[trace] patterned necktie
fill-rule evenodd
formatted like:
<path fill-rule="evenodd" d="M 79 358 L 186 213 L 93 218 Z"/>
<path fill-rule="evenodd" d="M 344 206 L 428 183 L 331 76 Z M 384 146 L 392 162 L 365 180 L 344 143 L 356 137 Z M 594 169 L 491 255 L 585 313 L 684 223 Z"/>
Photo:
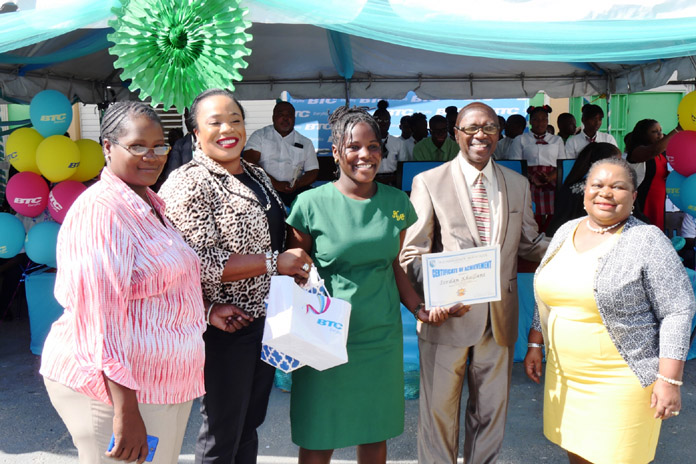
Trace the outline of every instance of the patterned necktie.
<path fill-rule="evenodd" d="M 481 172 L 473 184 L 472 191 L 472 205 L 477 227 L 481 241 L 484 246 L 489 244 L 490 232 L 490 213 L 487 193 L 483 181 L 483 175 Z"/>
<path fill-rule="evenodd" d="M 547 144 L 549 143 L 544 140 L 544 139 L 546 135 L 538 135 L 534 134 L 534 136 L 536 140 L 536 144 L 548 145 Z"/>

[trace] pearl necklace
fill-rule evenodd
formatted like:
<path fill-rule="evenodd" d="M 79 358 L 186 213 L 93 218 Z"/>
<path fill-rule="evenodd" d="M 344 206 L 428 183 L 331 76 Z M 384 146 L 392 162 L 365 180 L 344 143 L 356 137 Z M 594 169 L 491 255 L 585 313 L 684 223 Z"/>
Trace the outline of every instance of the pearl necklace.
<path fill-rule="evenodd" d="M 620 221 L 610 226 L 604 227 L 595 228 L 590 225 L 589 222 L 589 218 L 586 222 L 586 224 L 587 228 L 591 231 L 598 234 L 603 234 L 619 226 L 620 225 L 626 221 L 624 220 Z"/>

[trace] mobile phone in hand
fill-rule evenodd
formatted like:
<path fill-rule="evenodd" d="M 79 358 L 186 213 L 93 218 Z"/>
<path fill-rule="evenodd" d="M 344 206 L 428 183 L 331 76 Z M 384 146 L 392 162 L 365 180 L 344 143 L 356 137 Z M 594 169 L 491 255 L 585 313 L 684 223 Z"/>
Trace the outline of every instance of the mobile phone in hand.
<path fill-rule="evenodd" d="M 146 456 L 145 462 L 152 462 L 158 444 L 159 438 L 154 436 L 147 435 L 148 453 L 147 458 Z M 110 442 L 108 446 L 107 452 L 111 452 L 115 444 L 115 435 L 112 435 Z"/>

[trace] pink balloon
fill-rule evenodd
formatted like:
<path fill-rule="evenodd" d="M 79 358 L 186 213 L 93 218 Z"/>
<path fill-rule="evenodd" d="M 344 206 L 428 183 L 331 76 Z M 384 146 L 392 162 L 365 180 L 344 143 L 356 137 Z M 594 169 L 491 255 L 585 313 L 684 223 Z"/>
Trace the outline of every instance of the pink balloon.
<path fill-rule="evenodd" d="M 49 189 L 45 180 L 39 175 L 29 171 L 17 173 L 10 178 L 6 187 L 6 197 L 11 207 L 18 213 L 28 217 L 35 217 L 41 214 L 46 208 L 48 199 Z"/>
<path fill-rule="evenodd" d="M 676 172 L 684 176 L 688 177 L 696 173 L 696 131 L 690 131 L 684 130 L 672 136 L 668 143 L 666 150 L 666 154 L 669 162 Z"/>
<path fill-rule="evenodd" d="M 54 186 L 49 195 L 48 204 L 49 212 L 52 218 L 58 223 L 62 223 L 67 212 L 79 195 L 87 189 L 81 182 L 67 180 L 59 183 Z"/>

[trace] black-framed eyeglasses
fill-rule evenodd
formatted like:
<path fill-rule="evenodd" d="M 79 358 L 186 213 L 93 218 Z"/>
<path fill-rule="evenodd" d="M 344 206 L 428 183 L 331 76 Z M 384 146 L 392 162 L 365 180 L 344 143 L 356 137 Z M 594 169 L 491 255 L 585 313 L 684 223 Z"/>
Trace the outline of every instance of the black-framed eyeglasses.
<path fill-rule="evenodd" d="M 474 135 L 480 131 L 478 130 L 482 130 L 484 134 L 489 135 L 493 135 L 498 134 L 499 130 L 499 126 L 495 124 L 488 124 L 483 126 L 474 125 L 470 125 L 465 127 L 454 126 L 455 129 L 463 132 L 468 135 Z"/>
<path fill-rule="evenodd" d="M 143 157 L 148 154 L 151 150 L 157 156 L 165 156 L 171 151 L 171 147 L 167 145 L 162 145 L 150 148 L 142 145 L 133 145 L 127 146 L 122 144 L 117 141 L 112 141 L 112 143 L 120 146 L 125 149 L 131 154 L 138 157 Z"/>

